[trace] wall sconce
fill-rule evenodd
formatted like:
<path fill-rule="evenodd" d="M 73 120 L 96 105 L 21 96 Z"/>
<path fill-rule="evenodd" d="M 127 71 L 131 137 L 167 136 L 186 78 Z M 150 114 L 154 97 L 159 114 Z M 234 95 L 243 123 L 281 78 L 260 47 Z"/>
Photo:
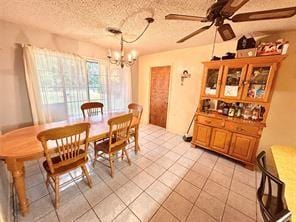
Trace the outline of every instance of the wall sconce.
<path fill-rule="evenodd" d="M 184 70 L 182 74 L 181 75 L 181 85 L 183 86 L 184 79 L 186 78 L 190 78 L 191 77 L 191 73 L 190 75 L 187 70 Z"/>

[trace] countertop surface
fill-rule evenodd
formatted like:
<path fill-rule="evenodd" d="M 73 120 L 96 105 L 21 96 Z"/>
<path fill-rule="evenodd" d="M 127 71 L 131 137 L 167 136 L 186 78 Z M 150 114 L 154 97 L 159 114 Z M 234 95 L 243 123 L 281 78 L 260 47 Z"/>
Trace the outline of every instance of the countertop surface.
<path fill-rule="evenodd" d="M 296 221 L 296 147 L 292 147 L 277 145 L 273 145 L 271 148 L 273 156 L 279 176 L 280 179 L 284 182 L 286 186 L 285 191 L 285 196 L 287 204 L 289 209 L 292 213 L 292 221 Z"/>

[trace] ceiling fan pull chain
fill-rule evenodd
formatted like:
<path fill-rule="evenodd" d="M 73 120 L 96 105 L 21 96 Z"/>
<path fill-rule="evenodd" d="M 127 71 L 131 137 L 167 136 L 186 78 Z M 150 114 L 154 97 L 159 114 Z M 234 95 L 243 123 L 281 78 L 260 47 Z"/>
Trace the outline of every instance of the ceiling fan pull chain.
<path fill-rule="evenodd" d="M 214 38 L 214 40 L 212 49 L 212 53 L 211 57 L 213 58 L 214 54 L 215 46 L 217 34 L 218 28 L 216 27 Z"/>

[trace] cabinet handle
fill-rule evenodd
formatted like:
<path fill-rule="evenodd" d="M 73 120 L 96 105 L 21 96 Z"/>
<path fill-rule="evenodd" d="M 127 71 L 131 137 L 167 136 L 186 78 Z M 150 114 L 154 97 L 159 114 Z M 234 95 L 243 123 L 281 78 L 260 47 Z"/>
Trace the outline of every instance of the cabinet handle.
<path fill-rule="evenodd" d="M 205 120 L 206 123 L 211 124 L 211 121 L 207 120 Z"/>

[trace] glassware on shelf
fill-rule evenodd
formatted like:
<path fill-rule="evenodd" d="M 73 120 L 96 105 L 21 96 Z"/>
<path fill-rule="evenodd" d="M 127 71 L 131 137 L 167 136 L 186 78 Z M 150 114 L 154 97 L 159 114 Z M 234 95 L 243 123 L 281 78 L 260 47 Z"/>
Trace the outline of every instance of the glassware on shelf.
<path fill-rule="evenodd" d="M 260 107 L 261 106 L 255 106 L 252 111 L 252 118 L 251 116 L 252 120 L 254 120 L 255 121 L 259 119 Z"/>
<path fill-rule="evenodd" d="M 230 97 L 234 97 L 238 96 L 239 86 L 241 76 L 242 72 L 242 68 L 229 68 L 228 70 L 225 87 L 224 94 L 224 96 Z"/>
<path fill-rule="evenodd" d="M 252 72 L 249 86 L 247 95 L 248 97 L 256 99 L 260 99 L 264 97 L 265 91 L 270 71 L 270 67 L 255 67 Z"/>
<path fill-rule="evenodd" d="M 227 103 L 225 103 L 223 107 L 223 115 L 226 115 L 227 116 L 229 111 L 229 107 Z"/>
<path fill-rule="evenodd" d="M 263 106 L 260 107 L 259 119 L 261 122 L 264 118 L 265 110 L 265 107 Z"/>
<path fill-rule="evenodd" d="M 217 91 L 217 87 L 219 74 L 219 69 L 208 69 L 207 77 L 206 81 L 205 94 L 208 95 L 216 95 Z"/>
<path fill-rule="evenodd" d="M 248 105 L 246 105 L 243 111 L 242 115 L 243 119 L 248 120 L 251 118 L 252 114 L 252 107 L 249 103 Z"/>
<path fill-rule="evenodd" d="M 228 116 L 230 117 L 234 117 L 235 111 L 235 104 L 233 103 L 230 107 L 228 111 Z"/>
<path fill-rule="evenodd" d="M 236 106 L 235 115 L 235 117 L 240 118 L 241 118 L 242 113 L 243 109 L 243 105 L 244 104 L 240 103 Z"/>
<path fill-rule="evenodd" d="M 223 114 L 224 104 L 225 106 L 224 102 L 220 101 L 219 100 L 217 108 L 217 112 L 220 114 Z"/>

